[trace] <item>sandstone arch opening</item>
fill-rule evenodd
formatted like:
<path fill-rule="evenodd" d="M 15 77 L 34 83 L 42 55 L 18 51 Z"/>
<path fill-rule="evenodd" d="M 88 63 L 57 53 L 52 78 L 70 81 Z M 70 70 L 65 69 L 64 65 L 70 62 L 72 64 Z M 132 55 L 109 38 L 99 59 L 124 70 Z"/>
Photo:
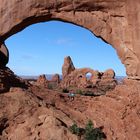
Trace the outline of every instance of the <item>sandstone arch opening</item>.
<path fill-rule="evenodd" d="M 86 72 L 86 76 L 87 80 L 90 80 L 92 76 L 92 73 L 88 72 L 87 74 Z"/>
<path fill-rule="evenodd" d="M 139 82 L 135 79 L 140 79 L 140 51 L 139 47 L 140 41 L 140 16 L 139 12 L 140 2 L 139 0 L 131 1 L 133 0 L 105 0 L 107 1 L 99 0 L 9 0 L 0 0 L 0 50 L 2 53 L 0 60 L 0 65 L 5 66 L 8 61 L 8 51 L 6 50 L 5 44 L 6 39 L 29 25 L 43 21 L 48 21 L 54 19 L 73 23 L 80 26 L 84 27 L 113 46 L 122 62 L 125 66 L 127 72 L 128 78 L 133 78 L 134 80 L 125 80 L 129 82 L 124 86 L 118 86 L 112 94 L 104 97 L 86 100 L 79 97 L 76 103 L 66 104 L 64 95 L 59 98 L 59 94 L 55 95 L 50 98 L 51 95 L 49 91 L 46 98 L 46 93 L 42 96 L 38 96 L 43 98 L 43 102 L 40 97 L 38 102 L 33 94 L 35 92 L 15 92 L 8 94 L 7 93 L 1 96 L 1 118 L 6 127 L 8 124 L 8 128 L 3 127 L 1 139 L 6 139 L 10 138 L 12 140 L 25 138 L 30 139 L 37 137 L 41 139 L 45 138 L 48 139 L 52 136 L 55 139 L 65 140 L 74 138 L 69 133 L 67 126 L 74 120 L 80 127 L 87 123 L 87 118 L 92 120 L 98 126 L 103 126 L 107 136 L 107 139 L 140 139 L 139 112 L 140 102 L 139 93 L 140 89 Z M 4 85 L 6 87 L 8 82 L 3 79 L 4 74 L 6 79 L 9 74 L 9 70 L 6 74 L 1 73 L 0 92 Z M 52 127 L 47 127 L 50 123 L 47 125 L 44 121 L 45 118 L 52 123 Z M 50 104 L 52 107 L 46 107 L 47 99 L 53 100 Z M 56 135 L 48 134 L 48 129 L 45 128 L 49 128 L 49 132 L 56 132 Z M 102 75 L 104 80 L 110 71 L 107 71 L 105 75 Z M 30 61 L 26 54 L 27 60 L 25 64 Z M 18 46 L 22 52 L 23 46 Z M 57 104 L 54 103 L 54 98 L 56 98 Z M 1 66 L 0 73 L 4 69 Z M 6 117 L 9 121 L 3 121 Z M 31 133 L 33 129 L 36 133 Z M 38 91 L 39 95 L 43 92 Z M 8 49 L 10 46 L 7 43 Z M 75 59 L 72 59 L 75 63 Z M 112 78 L 114 75 L 112 72 Z M 2 50 L 3 47 L 5 50 Z M 59 102 L 62 101 L 62 104 Z"/>
<path fill-rule="evenodd" d="M 117 75 L 125 76 L 125 69 L 118 58 L 118 57 L 114 49 L 109 45 L 104 42 L 103 41 L 92 34 L 87 30 L 78 26 L 68 23 L 66 23 L 58 21 L 51 21 L 49 22 L 41 23 L 30 26 L 21 32 L 13 36 L 7 40 L 6 41 L 6 45 L 9 46 L 11 56 L 10 60 L 9 65 L 18 75 L 31 75 L 31 73 L 36 73 L 33 75 L 38 75 L 44 73 L 61 73 L 61 68 L 63 61 L 64 57 L 69 55 L 73 57 L 72 58 L 76 59 L 74 62 L 74 64 L 75 62 L 77 67 L 91 67 L 94 69 L 98 69 L 102 71 L 104 71 L 109 68 L 111 68 L 111 67 L 116 71 Z M 60 62 L 57 63 L 55 62 L 55 66 L 57 65 L 57 70 L 55 71 L 48 70 L 47 67 L 49 67 L 49 63 L 51 67 L 54 62 L 50 62 L 45 61 L 50 59 L 56 61 L 56 60 Z M 38 67 L 43 70 L 38 73 L 33 72 L 33 71 L 30 73 L 26 73 L 26 68 L 25 66 L 32 68 L 33 66 L 32 70 L 36 70 L 37 72 Z M 19 61 L 22 64 L 17 67 L 21 69 L 24 65 L 24 68 L 25 72 L 16 72 L 16 67 L 15 66 Z M 40 60 L 40 64 L 42 63 L 43 65 L 36 66 L 39 62 L 38 58 L 31 58 L 34 57 L 38 57 L 38 54 L 40 54 L 42 58 Z M 59 52 L 59 51 L 63 52 L 64 51 L 63 55 L 61 55 L 61 59 L 57 59 L 55 56 L 59 56 L 58 58 L 60 58 Z M 13 58 L 17 55 L 14 54 L 17 54 L 18 59 L 13 60 L 13 64 L 11 58 Z M 31 65 L 30 59 L 34 59 L 34 66 L 33 63 Z M 12 47 L 16 46 L 16 52 Z M 57 34 L 60 34 L 60 36 L 56 37 Z M 76 58 L 76 54 L 78 57 L 80 59 L 77 59 Z M 82 34 L 79 37 L 78 33 Z M 108 62 L 110 63 L 104 63 L 104 61 Z M 49 32 L 48 29 L 52 29 Z M 45 31 L 43 33 L 39 33 L 43 31 Z M 82 40 L 85 43 L 81 43 Z M 45 58 L 47 54 L 48 58 Z M 52 69 L 55 69 L 54 65 Z M 111 52 L 107 54 L 106 53 L 106 52 Z M 33 39 L 30 37 L 33 36 Z M 53 39 L 52 41 L 52 37 L 54 37 Z M 19 53 L 21 50 L 21 54 Z M 78 55 L 79 53 L 80 55 L 79 57 Z M 116 67 L 112 67 L 113 65 Z M 59 31 L 62 30 L 62 32 Z M 113 64 L 116 63 L 116 65 Z M 76 35 L 73 34 L 78 34 Z M 97 39 L 98 41 L 95 40 Z M 59 46 L 57 47 L 54 46 Z M 48 51 L 49 53 L 46 52 Z M 80 53 L 81 50 L 81 55 Z M 52 53 L 49 52 L 54 52 Z M 114 62 L 112 63 L 109 62 Z M 96 63 L 95 65 L 93 64 Z"/>

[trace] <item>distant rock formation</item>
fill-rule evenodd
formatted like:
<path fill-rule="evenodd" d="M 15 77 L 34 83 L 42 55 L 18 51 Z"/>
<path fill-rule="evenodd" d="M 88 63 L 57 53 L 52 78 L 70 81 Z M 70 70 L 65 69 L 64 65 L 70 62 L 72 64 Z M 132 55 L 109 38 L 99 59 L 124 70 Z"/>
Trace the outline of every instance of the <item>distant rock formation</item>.
<path fill-rule="evenodd" d="M 75 70 L 75 68 L 72 61 L 70 56 L 68 56 L 64 58 L 64 63 L 62 67 L 62 74 L 64 80 L 65 78 L 65 77 L 71 73 L 71 72 Z"/>
<path fill-rule="evenodd" d="M 115 88 L 115 87 L 117 83 L 117 81 L 115 79 L 115 74 L 114 70 L 110 69 L 109 69 L 105 71 L 101 77 L 101 79 L 98 83 L 98 88 L 103 91 L 107 91 Z"/>
<path fill-rule="evenodd" d="M 52 82 L 56 82 L 57 84 L 60 83 L 60 78 L 59 74 L 54 74 L 56 75 L 53 75 L 51 80 Z"/>
<path fill-rule="evenodd" d="M 70 87 L 75 87 L 84 89 L 85 88 L 95 88 L 101 91 L 103 91 L 105 92 L 109 90 L 114 89 L 117 83 L 115 79 L 115 72 L 111 69 L 105 71 L 104 73 L 102 72 L 95 71 L 89 68 L 85 68 L 77 69 L 73 68 L 73 63 L 70 57 L 66 57 L 64 61 L 63 68 L 63 73 L 64 77 L 61 83 L 61 87 L 65 88 Z M 91 75 L 89 78 L 87 75 L 89 72 Z"/>
<path fill-rule="evenodd" d="M 115 78 L 115 74 L 114 70 L 110 69 L 106 70 L 103 74 L 102 79 L 109 79 L 107 78 L 114 79 Z"/>
<path fill-rule="evenodd" d="M 44 73 L 42 76 L 41 74 L 37 80 L 36 85 L 42 86 L 46 86 L 48 83 L 48 81 Z"/>

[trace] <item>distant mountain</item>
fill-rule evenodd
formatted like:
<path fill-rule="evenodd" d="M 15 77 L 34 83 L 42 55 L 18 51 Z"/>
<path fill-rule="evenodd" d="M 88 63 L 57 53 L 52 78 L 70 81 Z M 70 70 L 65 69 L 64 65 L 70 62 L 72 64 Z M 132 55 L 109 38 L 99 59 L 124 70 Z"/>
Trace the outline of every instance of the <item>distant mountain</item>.
<path fill-rule="evenodd" d="M 118 84 L 122 84 L 124 78 L 126 78 L 126 76 L 116 76 L 115 78 L 118 82 Z"/>
<path fill-rule="evenodd" d="M 120 80 L 124 79 L 125 78 L 127 77 L 125 76 L 116 76 L 115 79 Z"/>
<path fill-rule="evenodd" d="M 27 76 L 26 76 L 23 75 L 18 77 L 22 77 L 20 78 L 25 79 L 29 80 L 30 79 L 37 80 L 39 76 Z M 46 74 L 46 78 L 49 80 L 51 80 L 53 76 L 53 74 Z M 60 79 L 62 79 L 62 75 L 58 75 L 60 76 Z"/>
<path fill-rule="evenodd" d="M 37 80 L 39 76 L 18 76 L 20 77 L 24 79 L 30 80 L 28 79 Z M 119 83 L 123 83 L 122 82 L 125 77 L 126 76 L 116 76 L 115 78 Z M 46 74 L 46 78 L 49 80 L 51 80 L 53 75 L 54 74 Z M 60 75 L 60 79 L 62 79 L 62 75 Z"/>

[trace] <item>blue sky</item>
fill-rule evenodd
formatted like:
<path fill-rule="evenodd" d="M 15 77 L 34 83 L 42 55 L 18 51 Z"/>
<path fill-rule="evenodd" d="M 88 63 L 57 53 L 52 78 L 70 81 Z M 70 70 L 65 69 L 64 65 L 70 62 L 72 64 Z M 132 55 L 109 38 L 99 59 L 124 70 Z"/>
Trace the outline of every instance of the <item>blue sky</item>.
<path fill-rule="evenodd" d="M 65 55 L 66 56 L 71 56 L 71 57 L 76 68 L 89 67 L 95 70 L 104 71 L 109 68 L 115 69 L 116 75 L 125 76 L 125 69 L 123 65 L 118 57 L 114 48 L 108 44 L 107 44 L 100 39 L 96 37 L 88 30 L 78 26 L 68 23 L 61 22 L 57 21 L 50 21 L 48 22 L 40 23 L 32 25 L 26 28 L 22 31 L 12 36 L 6 40 L 6 44 L 9 50 L 10 54 L 10 60 L 7 66 L 11 68 L 17 75 L 34 75 L 47 74 L 62 73 L 61 71 Z"/>

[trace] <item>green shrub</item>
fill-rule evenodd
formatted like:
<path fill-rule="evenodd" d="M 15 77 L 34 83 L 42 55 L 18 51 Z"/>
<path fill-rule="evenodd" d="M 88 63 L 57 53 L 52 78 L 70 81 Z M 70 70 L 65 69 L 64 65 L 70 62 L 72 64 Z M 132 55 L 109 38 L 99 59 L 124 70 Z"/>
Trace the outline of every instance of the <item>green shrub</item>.
<path fill-rule="evenodd" d="M 70 125 L 70 130 L 72 134 L 74 134 L 78 135 L 79 133 L 79 129 L 77 125 L 77 124 L 74 123 L 71 127 Z"/>
<path fill-rule="evenodd" d="M 85 139 L 82 140 L 104 140 L 106 137 L 104 133 L 103 133 L 101 128 L 94 128 L 94 126 L 91 120 L 89 120 L 85 127 L 86 128 L 81 128 L 77 126 L 78 125 L 74 123 L 69 129 L 70 129 L 71 133 L 81 137 Z"/>
<path fill-rule="evenodd" d="M 90 119 L 86 125 L 85 130 L 85 137 L 84 135 L 85 140 L 103 140 L 105 137 L 105 135 L 100 128 L 94 128 L 94 126 L 91 120 Z"/>
<path fill-rule="evenodd" d="M 79 136 L 83 135 L 85 130 L 84 129 L 77 126 L 78 125 L 74 123 L 69 129 L 70 129 L 71 133 L 76 135 Z"/>
<path fill-rule="evenodd" d="M 63 91 L 61 92 L 65 93 L 69 93 L 69 90 L 66 88 L 65 88 L 61 90 Z"/>
<path fill-rule="evenodd" d="M 86 125 L 85 130 L 85 140 L 97 140 L 95 139 L 94 138 L 93 130 L 94 130 L 93 124 L 91 120 L 90 119 Z"/>
<path fill-rule="evenodd" d="M 78 89 L 76 90 L 76 94 L 83 94 L 82 90 Z"/>
<path fill-rule="evenodd" d="M 53 89 L 53 86 L 50 82 L 47 87 L 49 89 Z"/>

